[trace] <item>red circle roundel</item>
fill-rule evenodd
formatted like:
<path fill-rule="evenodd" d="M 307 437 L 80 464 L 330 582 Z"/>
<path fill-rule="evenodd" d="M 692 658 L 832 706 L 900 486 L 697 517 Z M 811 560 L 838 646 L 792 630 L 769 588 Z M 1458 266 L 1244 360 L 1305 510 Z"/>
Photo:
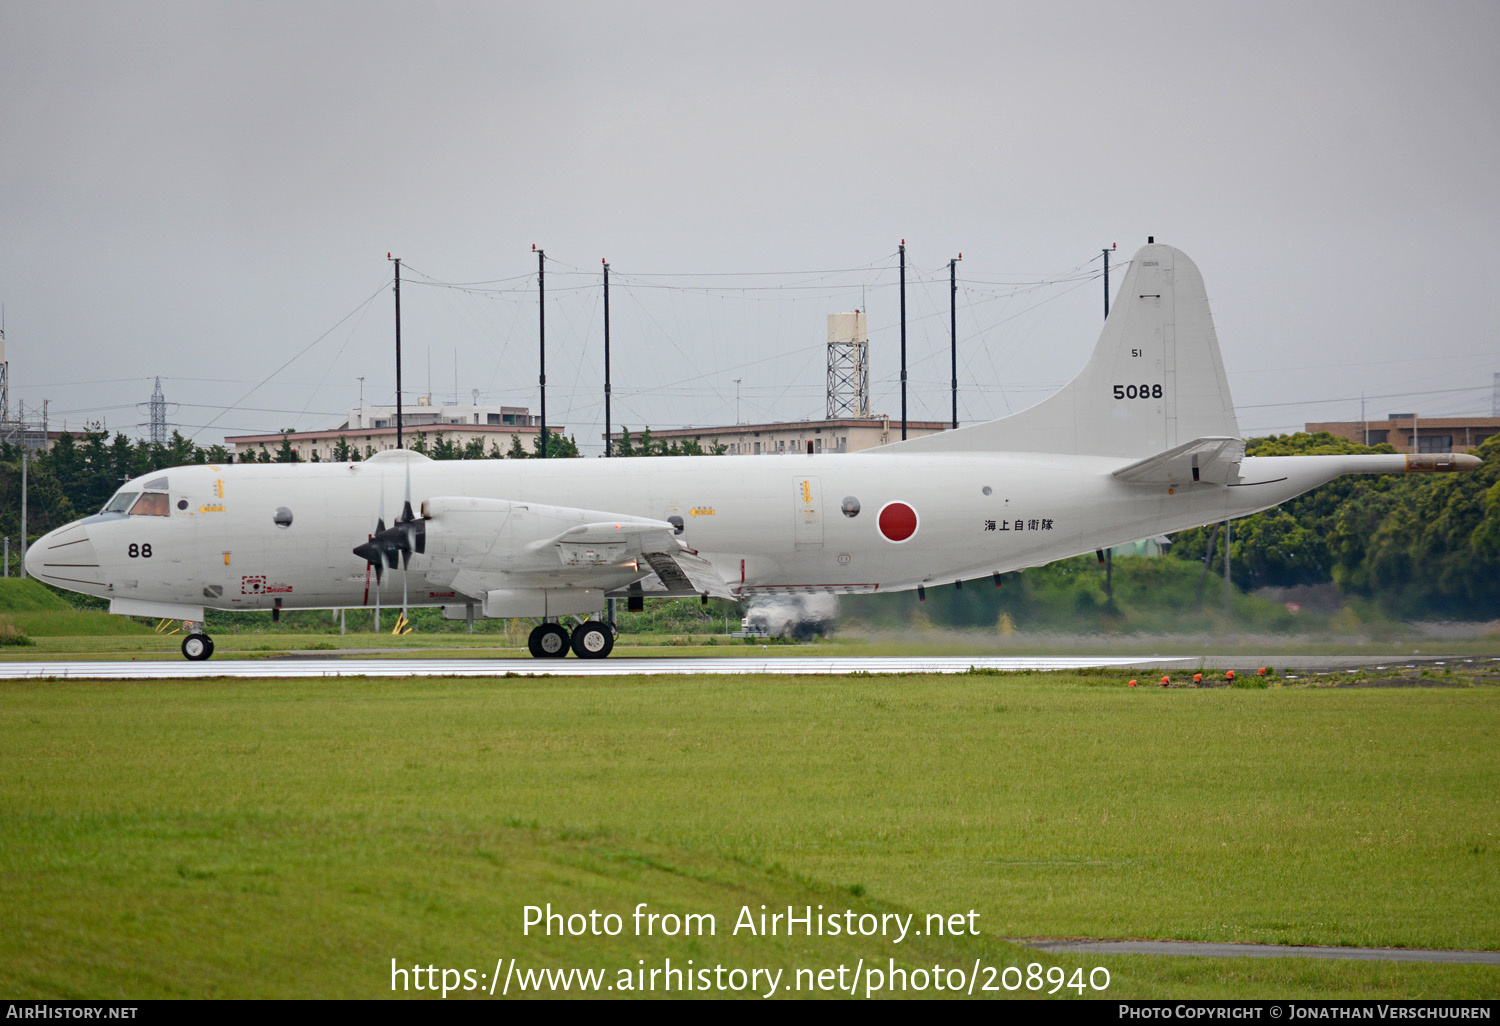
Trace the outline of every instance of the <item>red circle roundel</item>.
<path fill-rule="evenodd" d="M 913 507 L 902 501 L 893 501 L 882 507 L 877 520 L 879 531 L 888 540 L 898 543 L 907 541 L 916 533 L 919 522 L 917 512 Z"/>

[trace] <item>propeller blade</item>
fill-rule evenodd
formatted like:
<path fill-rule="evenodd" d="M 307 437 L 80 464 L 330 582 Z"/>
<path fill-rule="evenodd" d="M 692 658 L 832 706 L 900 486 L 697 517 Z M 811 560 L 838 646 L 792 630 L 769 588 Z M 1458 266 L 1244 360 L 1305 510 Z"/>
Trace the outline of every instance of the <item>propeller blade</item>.
<path fill-rule="evenodd" d="M 411 503 L 411 461 L 405 463 L 405 497 L 402 516 L 402 536 L 400 545 L 402 569 L 406 571 L 412 550 L 415 533 L 412 524 L 415 519 Z M 403 571 L 402 584 L 402 604 L 401 623 L 407 620 L 408 601 L 408 585 L 409 575 Z"/>
<path fill-rule="evenodd" d="M 380 551 L 372 541 L 353 548 L 353 553 L 366 561 L 368 566 L 373 567 L 377 583 L 379 582 L 382 572 L 382 563 L 380 557 Z"/>
<path fill-rule="evenodd" d="M 372 535 L 369 540 L 353 548 L 352 552 L 366 561 L 368 565 L 373 566 L 378 585 L 382 572 L 382 547 L 380 542 Z"/>
<path fill-rule="evenodd" d="M 382 516 L 378 517 L 374 533 L 363 543 L 353 549 L 354 554 L 364 559 L 375 571 L 377 590 L 377 607 L 379 600 L 379 588 L 384 568 L 408 570 L 412 553 L 425 553 L 425 520 L 416 516 L 410 498 L 410 468 L 407 467 L 406 495 L 400 515 L 388 526 Z M 403 608 L 405 605 L 405 582 L 403 578 Z"/>

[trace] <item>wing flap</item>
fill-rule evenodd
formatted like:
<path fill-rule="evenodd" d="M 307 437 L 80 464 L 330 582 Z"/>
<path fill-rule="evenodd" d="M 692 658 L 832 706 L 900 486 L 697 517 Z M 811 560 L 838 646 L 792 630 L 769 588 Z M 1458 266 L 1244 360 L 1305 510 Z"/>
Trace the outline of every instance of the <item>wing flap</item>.
<path fill-rule="evenodd" d="M 660 592 L 654 588 L 642 589 L 654 595 L 679 596 L 685 597 L 706 595 L 717 598 L 730 599 L 736 598 L 728 584 L 708 560 L 697 554 L 679 547 L 675 552 L 662 551 L 644 553 L 644 559 L 654 572 L 662 587 Z"/>

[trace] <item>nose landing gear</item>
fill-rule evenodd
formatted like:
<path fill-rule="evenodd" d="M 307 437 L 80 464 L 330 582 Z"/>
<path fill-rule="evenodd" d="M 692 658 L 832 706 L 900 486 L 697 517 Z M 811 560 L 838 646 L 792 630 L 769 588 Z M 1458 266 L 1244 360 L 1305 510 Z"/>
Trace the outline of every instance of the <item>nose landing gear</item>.
<path fill-rule="evenodd" d="M 191 661 L 199 661 L 206 660 L 211 657 L 214 651 L 214 644 L 212 639 L 207 635 L 199 630 L 202 625 L 191 621 L 184 621 L 184 630 L 188 632 L 182 643 L 181 650 L 184 657 Z"/>

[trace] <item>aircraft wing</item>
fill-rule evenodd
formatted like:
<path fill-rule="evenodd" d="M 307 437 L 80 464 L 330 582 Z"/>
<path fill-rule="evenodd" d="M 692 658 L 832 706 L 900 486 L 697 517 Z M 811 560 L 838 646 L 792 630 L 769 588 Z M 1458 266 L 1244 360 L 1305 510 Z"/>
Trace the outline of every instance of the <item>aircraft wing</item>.
<path fill-rule="evenodd" d="M 728 585 L 709 562 L 682 544 L 670 522 L 571 507 L 469 497 L 436 497 L 422 502 L 426 562 L 422 571 L 433 585 L 450 587 L 476 598 L 493 589 L 573 587 L 617 590 L 636 585 L 655 594 L 711 595 L 732 599 Z"/>
<path fill-rule="evenodd" d="M 1127 465 L 1113 472 L 1113 476 L 1133 484 L 1156 484 L 1181 485 L 1198 482 L 1226 485 L 1238 481 L 1240 465 L 1245 456 L 1245 444 L 1242 439 L 1230 437 L 1203 437 Z"/>

